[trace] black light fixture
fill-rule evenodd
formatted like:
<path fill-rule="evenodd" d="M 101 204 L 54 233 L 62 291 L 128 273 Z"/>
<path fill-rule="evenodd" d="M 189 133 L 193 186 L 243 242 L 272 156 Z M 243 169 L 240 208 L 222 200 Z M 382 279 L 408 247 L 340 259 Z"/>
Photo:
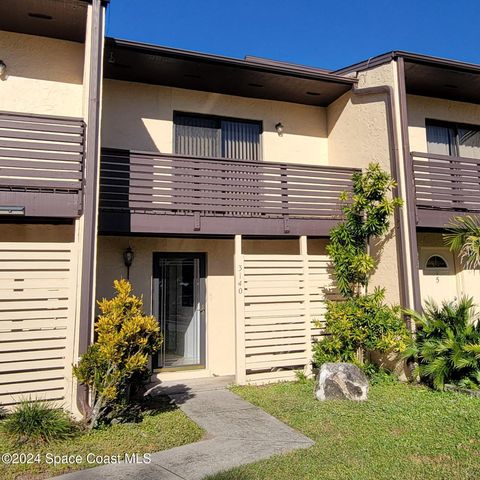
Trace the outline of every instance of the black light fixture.
<path fill-rule="evenodd" d="M 7 67 L 3 60 L 0 60 L 0 79 L 4 79 L 6 74 Z"/>
<path fill-rule="evenodd" d="M 275 126 L 275 128 L 279 136 L 283 136 L 284 126 L 281 122 L 278 122 Z"/>
<path fill-rule="evenodd" d="M 130 246 L 123 252 L 123 255 L 124 263 L 127 269 L 127 280 L 129 280 L 129 273 L 134 257 L 134 253 Z"/>

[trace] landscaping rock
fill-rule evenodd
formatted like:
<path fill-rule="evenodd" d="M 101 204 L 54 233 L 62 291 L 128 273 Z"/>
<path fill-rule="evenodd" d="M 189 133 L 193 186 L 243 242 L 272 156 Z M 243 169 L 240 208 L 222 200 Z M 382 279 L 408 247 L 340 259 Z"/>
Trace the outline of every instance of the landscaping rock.
<path fill-rule="evenodd" d="M 346 399 L 350 400 L 361 401 L 367 400 L 368 390 L 368 380 L 364 373 L 355 365 L 348 363 L 324 363 L 321 367 L 317 377 L 317 381 L 315 391 L 316 398 L 321 401 L 326 400 Z"/>

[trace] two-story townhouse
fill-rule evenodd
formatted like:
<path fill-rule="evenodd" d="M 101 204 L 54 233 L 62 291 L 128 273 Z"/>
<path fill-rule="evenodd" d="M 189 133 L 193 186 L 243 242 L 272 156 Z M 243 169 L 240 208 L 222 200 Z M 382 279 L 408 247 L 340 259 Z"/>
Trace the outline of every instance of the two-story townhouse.
<path fill-rule="evenodd" d="M 91 323 L 94 298 L 88 292 L 94 281 L 97 206 L 96 197 L 98 168 L 100 95 L 103 55 L 105 2 L 76 0 L 5 0 L 0 3 L 0 404 L 7 406 L 29 397 L 60 401 L 75 411 L 77 403 L 77 391 L 72 378 L 72 364 L 91 341 L 92 335 Z"/>
<path fill-rule="evenodd" d="M 143 294 L 146 311 L 158 318 L 165 340 L 162 350 L 151 362 L 155 378 L 177 380 L 218 375 L 233 375 L 238 383 L 291 379 L 296 369 L 309 369 L 312 341 L 321 331 L 315 321 L 322 320 L 326 298 L 335 298 L 329 261 L 325 253 L 329 230 L 341 219 L 339 193 L 351 187 L 351 173 L 377 161 L 398 180 L 398 193 L 406 202 L 385 240 L 370 248 L 380 261 L 372 284 L 386 287 L 388 301 L 419 310 L 422 297 L 448 298 L 463 292 L 474 294 L 479 280 L 473 272 L 462 270 L 457 260 L 442 245 L 441 232 L 451 215 L 477 211 L 476 134 L 478 66 L 395 52 L 334 72 L 251 57 L 240 60 L 103 37 L 105 4 L 97 0 L 30 0 L 23 2 L 4 0 L 0 6 L 0 403 L 9 405 L 26 396 L 61 400 L 73 410 L 81 408 L 86 392 L 76 388 L 70 369 L 92 339 L 96 299 L 111 296 L 113 279 L 129 277 L 136 294 Z"/>
<path fill-rule="evenodd" d="M 325 249 L 328 231 L 340 219 L 339 193 L 350 188 L 353 162 L 345 166 L 331 166 L 329 152 L 327 106 L 351 89 L 356 80 L 326 72 L 254 58 L 239 60 L 107 38 L 106 44 L 102 115 L 102 144 L 97 284 L 97 297 L 111 295 L 113 279 L 128 275 L 137 293 L 143 294 L 146 308 L 158 318 L 165 336 L 162 350 L 152 363 L 162 379 L 179 379 L 194 376 L 235 375 L 238 382 L 292 378 L 295 369 L 304 368 L 309 362 L 314 318 L 321 318 L 325 291 L 331 279 Z M 133 252 L 133 260 L 127 271 L 122 256 Z"/>

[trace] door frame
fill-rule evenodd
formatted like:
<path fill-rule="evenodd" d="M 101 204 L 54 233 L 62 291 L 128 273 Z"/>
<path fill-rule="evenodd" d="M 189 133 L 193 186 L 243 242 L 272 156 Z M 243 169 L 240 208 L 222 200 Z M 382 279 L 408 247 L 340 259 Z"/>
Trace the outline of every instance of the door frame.
<path fill-rule="evenodd" d="M 152 313 L 159 323 L 159 295 L 160 291 L 159 287 L 160 271 L 159 259 L 164 258 L 180 258 L 199 259 L 199 289 L 200 311 L 200 363 L 196 365 L 187 365 L 179 367 L 163 367 L 159 366 L 159 353 L 152 357 L 152 369 L 155 371 L 173 371 L 202 369 L 206 368 L 206 275 L 207 255 L 203 252 L 153 252 L 153 266 L 152 289 Z"/>

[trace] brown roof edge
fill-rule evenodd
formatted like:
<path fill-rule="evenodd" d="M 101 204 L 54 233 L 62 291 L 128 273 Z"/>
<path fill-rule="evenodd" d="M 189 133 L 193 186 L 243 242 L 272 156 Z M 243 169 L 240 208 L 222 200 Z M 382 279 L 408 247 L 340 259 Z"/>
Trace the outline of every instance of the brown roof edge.
<path fill-rule="evenodd" d="M 422 54 L 414 53 L 403 51 L 391 51 L 354 64 L 332 72 L 334 74 L 339 75 L 343 75 L 354 72 L 362 71 L 384 64 L 401 57 L 410 62 L 432 65 L 463 71 L 476 73 L 480 73 L 480 65 L 456 60 Z"/>
<path fill-rule="evenodd" d="M 334 73 L 329 73 L 324 70 L 287 64 L 282 62 L 268 61 L 256 61 L 244 60 L 229 57 L 186 50 L 139 42 L 110 37 L 106 37 L 106 47 L 118 47 L 149 54 L 156 55 L 154 54 L 202 62 L 217 64 L 221 64 L 229 66 L 278 74 L 342 84 L 347 85 L 353 85 L 357 83 L 356 79 L 347 77 Z"/>
<path fill-rule="evenodd" d="M 269 58 L 260 57 L 249 55 L 244 56 L 244 61 L 251 63 L 267 65 L 277 65 L 299 70 L 300 71 L 319 73 L 331 74 L 332 70 L 303 65 L 290 62 L 269 59 Z"/>

